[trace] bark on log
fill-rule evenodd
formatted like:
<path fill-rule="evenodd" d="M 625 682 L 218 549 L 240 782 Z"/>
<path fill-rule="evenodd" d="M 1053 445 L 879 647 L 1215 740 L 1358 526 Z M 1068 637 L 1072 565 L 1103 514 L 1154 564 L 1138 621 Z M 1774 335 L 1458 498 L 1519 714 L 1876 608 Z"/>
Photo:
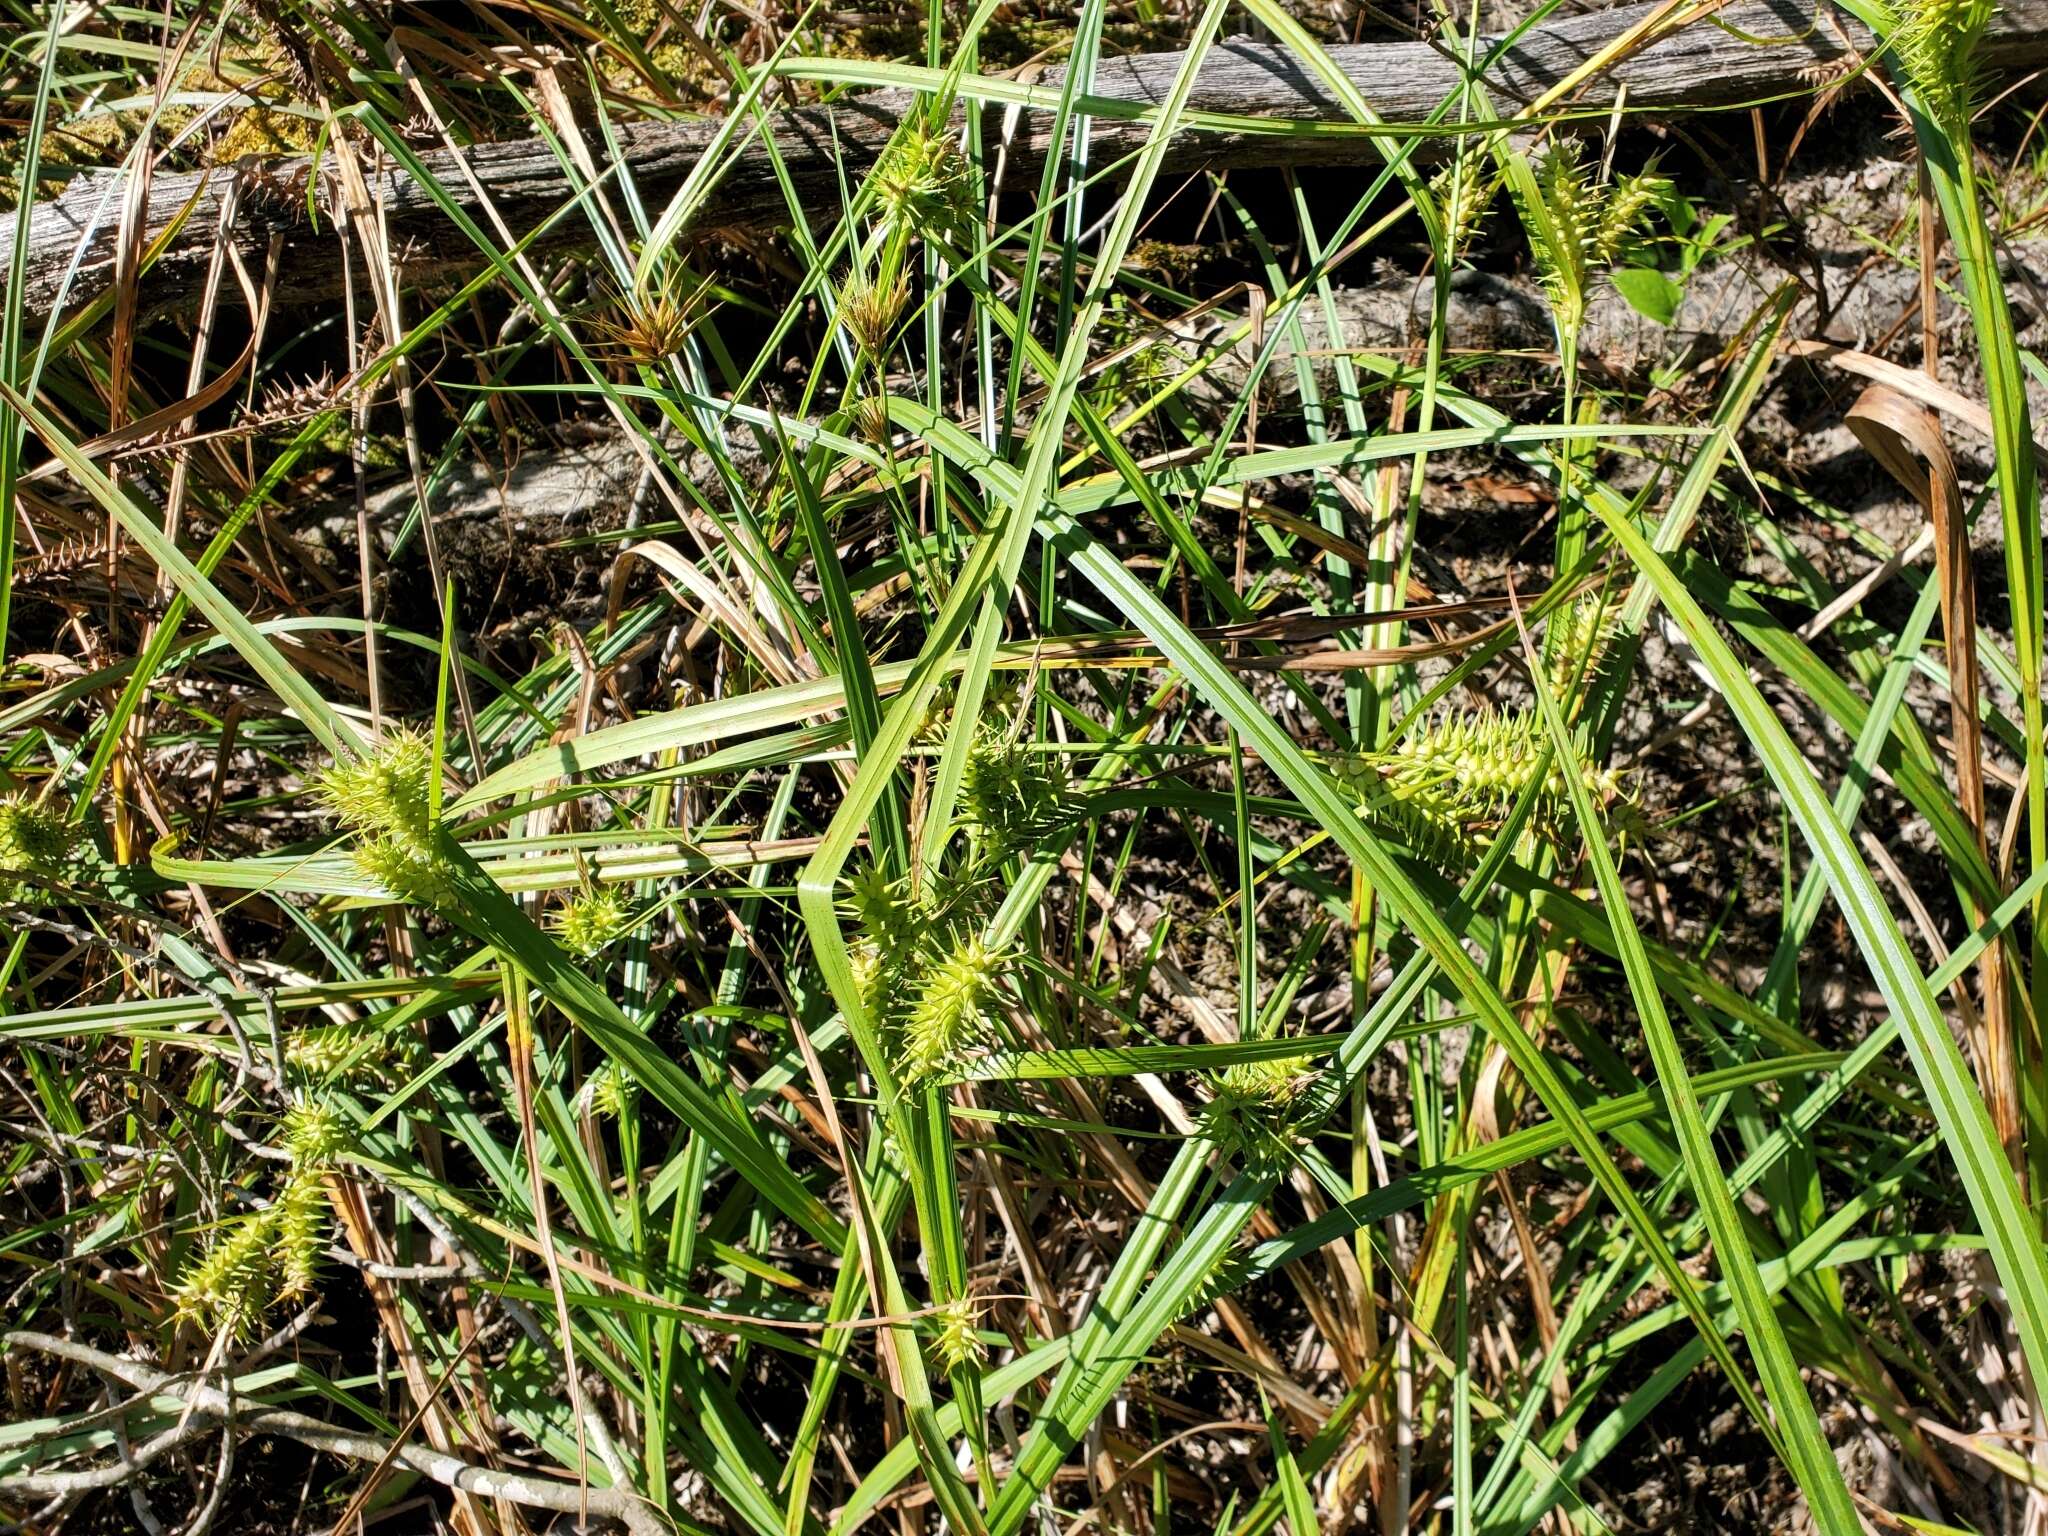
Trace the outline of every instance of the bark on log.
<path fill-rule="evenodd" d="M 1870 43 L 1862 28 L 1819 0 L 1734 0 L 1717 14 L 1641 50 L 1575 96 L 1577 106 L 1609 105 L 1625 85 L 1630 109 L 1668 111 L 1713 108 L 1803 89 Z M 854 179 L 870 165 L 912 98 L 902 92 L 878 92 L 775 113 L 775 157 L 756 139 L 738 153 L 699 218 L 698 228 L 771 230 L 788 224 L 787 206 L 773 166 L 779 158 L 805 208 L 824 221 L 837 213 L 841 173 Z M 242 201 L 233 235 L 255 271 L 273 234 L 283 239 L 279 304 L 329 300 L 340 290 L 341 270 L 332 229 L 339 196 L 330 183 L 312 189 L 324 213 L 317 233 L 303 217 L 307 160 L 266 161 Z M 89 300 L 113 282 L 119 173 L 83 177 L 57 199 L 34 206 L 26 263 L 26 306 L 34 317 L 47 314 L 76 255 L 67 307 Z M 1237 38 L 1220 44 L 1203 63 L 1190 106 L 1213 112 L 1304 120 L 1342 120 L 1346 114 L 1310 69 L 1282 47 Z M 154 239 L 190 203 L 184 229 L 143 280 L 142 306 L 154 312 L 188 305 L 202 283 L 233 168 L 156 177 L 149 191 L 144 239 Z M 1553 87 L 1655 8 L 1643 3 L 1572 17 L 1534 29 L 1508 49 L 1487 79 L 1496 104 L 1505 112 Z M 1368 43 L 1332 48 L 1335 60 L 1384 119 L 1397 123 L 1422 121 L 1457 85 L 1459 67 L 1449 53 L 1427 43 Z M 393 170 L 377 186 L 406 281 L 430 281 L 479 267 L 476 249 L 422 188 Z M 552 150 L 536 139 L 480 145 L 464 152 L 473 174 L 514 231 L 523 234 L 562 206 L 569 193 Z M 1278 137 L 1254 132 L 1183 132 L 1167 156 L 1168 170 L 1356 163 L 1377 157 L 1364 137 Z M 645 204 L 660 208 L 694 167 L 718 126 L 704 121 L 621 126 L 623 158 Z M 1985 61 L 1995 69 L 2048 62 L 2048 0 L 2005 0 L 1985 37 Z M 1094 94 L 1146 105 L 1162 100 L 1179 66 L 1180 54 L 1153 54 L 1105 62 Z M 1008 147 L 1008 186 L 1033 185 L 1047 149 L 1047 115 L 1025 112 Z M 1142 122 L 1096 118 L 1090 158 L 1102 166 L 1133 152 L 1151 132 Z M 438 151 L 423 156 L 429 169 L 473 216 L 477 211 L 463 175 Z M 588 240 L 588 219 L 573 213 L 541 243 L 558 247 Z M 0 264 L 12 259 L 14 218 L 0 220 Z M 1001 134 L 1000 114 L 990 112 L 991 134 Z"/>

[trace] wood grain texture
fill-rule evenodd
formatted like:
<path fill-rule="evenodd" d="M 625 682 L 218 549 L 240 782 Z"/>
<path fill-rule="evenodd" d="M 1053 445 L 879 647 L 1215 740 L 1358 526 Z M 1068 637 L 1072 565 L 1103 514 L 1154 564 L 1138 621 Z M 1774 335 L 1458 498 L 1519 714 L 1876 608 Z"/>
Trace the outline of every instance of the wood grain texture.
<path fill-rule="evenodd" d="M 1607 106 L 1624 86 L 1630 109 L 1665 112 L 1715 108 L 1805 89 L 1869 42 L 1854 23 L 1816 0 L 1735 0 L 1714 17 L 1668 36 L 1582 88 L 1576 106 Z M 143 279 L 142 306 L 151 312 L 184 307 L 199 290 L 230 180 L 252 170 L 232 236 L 256 271 L 273 235 L 282 239 L 280 304 L 325 302 L 339 291 L 341 269 L 332 225 L 338 192 L 325 175 L 311 191 L 322 212 L 317 228 L 305 218 L 306 159 L 154 177 L 145 217 L 145 238 L 153 239 L 190 203 L 181 234 Z M 822 224 L 838 212 L 840 177 L 857 178 L 873 161 L 913 97 L 880 91 L 773 113 L 775 147 L 804 209 Z M 25 290 L 31 315 L 47 315 L 75 258 L 66 306 L 88 301 L 112 283 L 121 177 L 100 172 L 33 208 Z M 1203 63 L 1190 105 L 1197 110 L 1295 120 L 1342 120 L 1342 110 L 1303 62 L 1275 45 L 1237 39 L 1221 43 Z M 1533 30 L 1507 50 L 1487 78 L 1495 103 L 1505 112 L 1554 86 L 1654 9 L 1647 3 L 1566 18 Z M 1366 43 L 1333 48 L 1336 61 L 1385 121 L 1406 124 L 1423 120 L 1458 84 L 1457 63 L 1428 43 Z M 475 248 L 407 175 L 387 170 L 373 178 L 407 282 L 432 282 L 477 268 Z M 1229 130 L 1183 132 L 1167 156 L 1167 170 L 1360 163 L 1377 157 L 1371 142 L 1360 136 L 1312 138 Z M 510 228 L 522 235 L 559 210 L 569 193 L 551 150 L 537 139 L 483 145 L 464 151 L 469 167 Z M 643 204 L 659 209 L 682 183 L 717 130 L 715 121 L 625 125 L 617 133 Z M 773 230 L 787 225 L 790 216 L 767 146 L 756 138 L 736 154 L 698 222 L 698 230 Z M 1986 36 L 1986 61 L 1996 69 L 2048 62 L 2048 0 L 2006 0 Z M 1181 62 L 1178 54 L 1153 54 L 1108 61 L 1100 67 L 1095 95 L 1143 105 L 1162 100 Z M 1007 156 L 1007 186 L 1033 185 L 1046 152 L 1047 116 L 1025 111 L 1013 128 Z M 1090 161 L 1107 166 L 1137 149 L 1150 131 L 1142 121 L 1095 119 Z M 476 213 L 466 182 L 445 152 L 422 157 L 441 183 Z M 588 239 L 589 220 L 579 212 L 566 216 L 537 246 L 559 249 Z M 14 218 L 0 220 L 0 263 L 11 258 Z M 1003 134 L 1001 115 L 990 110 L 990 143 Z"/>

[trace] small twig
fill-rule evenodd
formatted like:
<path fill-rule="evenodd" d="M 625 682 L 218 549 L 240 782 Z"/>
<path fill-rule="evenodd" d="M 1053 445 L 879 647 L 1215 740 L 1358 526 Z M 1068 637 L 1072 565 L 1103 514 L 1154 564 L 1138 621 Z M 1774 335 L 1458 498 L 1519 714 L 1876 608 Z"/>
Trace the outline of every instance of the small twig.
<path fill-rule="evenodd" d="M 238 1412 L 228 1393 L 203 1383 L 183 1383 L 162 1371 L 70 1341 L 27 1330 L 5 1334 L 4 1343 L 11 1348 L 32 1350 L 81 1365 L 148 1393 L 181 1399 L 198 1419 L 233 1423 L 240 1432 L 286 1437 L 330 1456 L 376 1464 L 391 1460 L 441 1485 L 484 1499 L 500 1498 L 532 1508 L 574 1514 L 585 1503 L 590 1511 L 622 1521 L 635 1536 L 665 1536 L 665 1527 L 640 1496 L 621 1488 L 588 1488 L 499 1469 L 479 1467 L 453 1455 L 355 1432 L 284 1409 L 245 1409 Z M 152 1442 L 119 1465 L 70 1473 L 23 1473 L 0 1477 L 0 1491 L 41 1497 L 115 1486 L 172 1446 Z"/>

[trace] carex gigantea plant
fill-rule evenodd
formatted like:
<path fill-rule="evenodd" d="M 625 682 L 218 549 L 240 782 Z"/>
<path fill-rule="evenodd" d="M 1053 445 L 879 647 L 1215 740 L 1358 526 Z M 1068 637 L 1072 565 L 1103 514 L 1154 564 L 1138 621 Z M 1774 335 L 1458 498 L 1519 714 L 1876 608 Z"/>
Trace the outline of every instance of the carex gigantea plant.
<path fill-rule="evenodd" d="M 1535 711 L 1516 708 L 1447 715 L 1398 739 L 1388 750 L 1353 755 L 1339 765 L 1339 772 L 1361 797 L 1367 818 L 1406 843 L 1417 857 L 1449 874 L 1464 871 L 1481 857 L 1524 793 L 1534 787 L 1535 798 L 1530 826 L 1546 836 L 1562 824 L 1568 790 Z M 1621 795 L 1617 772 L 1587 763 L 1582 769 L 1588 788 L 1600 804 L 1611 804 Z"/>
<path fill-rule="evenodd" d="M 1503 140 L 1496 148 L 1501 170 L 1526 230 L 1534 263 L 1551 315 L 1557 344 L 1563 393 L 1562 417 L 1567 426 L 1577 421 L 1579 348 L 1591 300 L 1600 279 L 1644 232 L 1668 181 L 1651 170 L 1609 178 L 1588 166 L 1579 142 L 1569 139 L 1554 142 L 1536 161 Z M 1556 451 L 1560 474 L 1556 565 L 1560 572 L 1575 568 L 1586 552 L 1588 520 L 1571 484 L 1572 456 L 1568 442 Z"/>
<path fill-rule="evenodd" d="M 285 1113 L 281 1139 L 288 1158 L 267 1206 L 226 1220 L 202 1256 L 187 1268 L 174 1288 L 177 1315 L 212 1334 L 237 1339 L 252 1335 L 274 1306 L 309 1294 L 317 1279 L 318 1262 L 328 1237 L 326 1176 L 348 1143 L 342 1117 L 328 1105 L 302 1097 Z"/>
<path fill-rule="evenodd" d="M 25 794 L 0 800 L 0 899 L 23 899 L 35 882 L 47 882 L 61 877 L 76 843 L 76 828 L 55 808 Z"/>
<path fill-rule="evenodd" d="M 857 937 L 851 952 L 866 1009 L 885 1039 L 898 1072 L 906 1083 L 949 1072 L 985 1042 L 1009 955 L 984 943 L 979 926 L 992 905 L 983 886 L 954 877 L 917 887 L 907 878 L 892 880 L 872 865 L 849 877 L 847 903 Z"/>
<path fill-rule="evenodd" d="M 432 910 L 445 904 L 452 890 L 452 871 L 439 843 L 433 788 L 434 756 L 432 741 L 422 732 L 403 728 L 387 735 L 367 753 L 339 758 L 318 780 L 318 795 L 336 819 L 353 834 L 350 853 L 360 871 L 402 901 Z"/>
<path fill-rule="evenodd" d="M 1005 889 L 1003 868 L 1012 855 L 1052 830 L 1069 806 L 1065 782 L 1046 755 L 1032 751 L 996 723 L 983 723 L 976 731 L 965 761 L 958 796 L 958 819 L 967 834 L 959 863 L 912 878 L 891 879 L 874 864 L 853 873 L 847 881 L 846 903 L 857 937 L 851 954 L 869 1013 L 885 1033 L 905 1083 L 946 1074 L 988 1042 L 1013 953 L 987 943 L 983 932 Z"/>

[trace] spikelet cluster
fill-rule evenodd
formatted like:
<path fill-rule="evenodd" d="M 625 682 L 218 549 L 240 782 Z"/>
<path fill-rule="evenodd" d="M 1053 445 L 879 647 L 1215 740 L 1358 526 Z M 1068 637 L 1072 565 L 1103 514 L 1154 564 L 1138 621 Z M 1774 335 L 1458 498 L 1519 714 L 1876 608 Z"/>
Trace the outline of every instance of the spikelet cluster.
<path fill-rule="evenodd" d="M 1212 1075 L 1210 1081 L 1213 1097 L 1208 1110 L 1211 1126 L 1249 1155 L 1262 1156 L 1280 1151 L 1288 1144 L 1306 1093 L 1317 1077 L 1305 1056 L 1238 1062 Z"/>
<path fill-rule="evenodd" d="M 235 1340 L 254 1334 L 270 1301 L 276 1220 L 270 1208 L 231 1223 L 185 1273 L 174 1290 L 177 1317 L 195 1323 L 210 1334 L 224 1333 Z"/>
<path fill-rule="evenodd" d="M 932 1346 L 934 1356 L 944 1371 L 950 1374 L 981 1358 L 983 1350 L 977 1331 L 980 1310 L 970 1297 L 958 1297 L 938 1308 L 937 1327 Z"/>
<path fill-rule="evenodd" d="M 1305 1057 L 1284 1057 L 1236 1063 L 1215 1074 L 1214 1085 L 1218 1099 L 1234 1105 L 1270 1110 L 1289 1108 L 1314 1078 Z"/>
<path fill-rule="evenodd" d="M 901 1064 L 905 1079 L 913 1080 L 943 1070 L 957 1061 L 979 1033 L 987 1011 L 994 999 L 1005 957 L 989 948 L 978 935 L 968 935 L 946 944 L 924 969 L 903 1025 Z"/>
<path fill-rule="evenodd" d="M 1450 263 L 1458 261 L 1483 227 L 1498 183 L 1484 154 L 1467 153 L 1446 164 L 1432 180 L 1432 189 L 1443 216 L 1444 238 Z"/>
<path fill-rule="evenodd" d="M 710 309 L 711 279 L 689 276 L 673 268 L 637 286 L 632 294 L 615 298 L 611 314 L 589 322 L 603 352 L 614 360 L 652 368 L 681 353 L 690 335 Z"/>
<path fill-rule="evenodd" d="M 74 829 L 57 809 L 25 796 L 19 795 L 0 800 L 0 871 L 29 877 L 33 880 L 48 881 L 60 877 L 74 847 Z M 28 890 L 28 882 L 9 880 L 0 874 L 0 897 L 19 900 Z"/>
<path fill-rule="evenodd" d="M 1577 140 L 1562 140 L 1552 145 L 1535 168 L 1536 189 L 1543 205 L 1541 210 L 1524 209 L 1541 278 L 1563 324 L 1576 328 L 1594 278 L 1615 264 L 1628 244 L 1644 230 L 1657 200 L 1669 185 L 1667 179 L 1647 171 L 1601 182 L 1587 166 Z"/>
<path fill-rule="evenodd" d="M 627 1117 L 638 1095 L 638 1086 L 631 1077 L 619 1068 L 616 1062 L 607 1060 L 591 1073 L 584 1086 L 583 1095 L 590 1111 L 595 1115 L 617 1121 Z"/>
<path fill-rule="evenodd" d="M 867 359 L 873 362 L 887 354 L 908 303 L 909 289 L 907 278 L 899 275 L 893 282 L 883 283 L 861 278 L 849 280 L 842 291 L 838 312 L 839 321 Z"/>
<path fill-rule="evenodd" d="M 1971 112 L 1972 63 L 1977 44 L 1994 8 L 1990 0 L 1907 0 L 1896 11 L 1889 38 L 1899 68 L 1919 94 L 1929 111 L 1946 132 L 1966 131 Z"/>
<path fill-rule="evenodd" d="M 863 439 L 877 447 L 885 448 L 889 445 L 893 432 L 886 399 L 880 395 L 865 395 L 855 402 L 852 412 L 853 423 Z"/>
<path fill-rule="evenodd" d="M 579 892 L 552 913 L 551 926 L 564 948 L 581 958 L 591 958 L 631 932 L 637 924 L 631 903 L 618 887 L 607 886 Z"/>
<path fill-rule="evenodd" d="M 201 1257 L 185 1273 L 174 1289 L 177 1315 L 213 1333 L 242 1339 L 255 1331 L 271 1306 L 308 1294 L 316 1283 L 318 1261 L 329 1235 L 325 1175 L 348 1144 L 344 1121 L 330 1106 L 303 1099 L 287 1111 L 281 1138 L 290 1158 L 270 1205 L 229 1222 Z"/>
<path fill-rule="evenodd" d="M 959 795 L 959 813 L 987 856 L 1001 857 L 1057 828 L 1068 808 L 1065 779 L 1052 769 L 1049 755 L 1032 751 L 997 725 L 983 724 L 977 731 L 964 764 Z"/>
<path fill-rule="evenodd" d="M 1469 867 L 1491 845 L 1492 835 L 1532 783 L 1537 784 L 1532 823 L 1537 831 L 1551 834 L 1563 820 L 1568 792 L 1562 769 L 1547 751 L 1542 721 L 1532 709 L 1455 716 L 1406 737 L 1387 753 L 1363 754 L 1344 765 L 1344 774 L 1364 800 L 1366 817 L 1407 844 L 1419 859 L 1452 873 Z M 1603 805 L 1619 796 L 1619 780 L 1612 770 L 1582 764 L 1587 789 Z"/>
<path fill-rule="evenodd" d="M 951 133 L 934 127 L 923 114 L 912 114 L 884 152 L 873 172 L 882 212 L 892 225 L 938 242 L 971 247 L 975 242 L 976 212 L 972 170 Z"/>
<path fill-rule="evenodd" d="M 324 1082 L 344 1073 L 389 1080 L 393 1069 L 409 1062 L 417 1042 L 408 1035 L 391 1031 L 369 1032 L 356 1024 L 327 1024 L 297 1029 L 287 1038 L 283 1052 L 287 1066 L 314 1082 Z"/>
<path fill-rule="evenodd" d="M 452 890 L 452 876 L 433 825 L 431 783 L 433 756 L 431 742 L 420 732 L 408 729 L 388 734 L 369 754 L 339 759 L 318 779 L 318 794 L 334 816 L 356 836 L 351 852 L 360 871 L 404 901 L 430 908 L 445 904 Z"/>
<path fill-rule="evenodd" d="M 1576 691 L 1589 686 L 1599 674 L 1616 627 L 1619 612 L 1601 591 L 1582 593 L 1550 620 L 1545 679 L 1553 698 L 1563 704 Z"/>
<path fill-rule="evenodd" d="M 915 894 L 907 881 L 891 881 L 871 867 L 850 878 L 847 902 L 858 935 L 851 952 L 864 1007 L 890 1042 L 906 1082 L 951 1069 L 984 1041 L 1010 959 L 1008 952 L 990 947 L 978 934 L 989 887 L 969 873 Z"/>

